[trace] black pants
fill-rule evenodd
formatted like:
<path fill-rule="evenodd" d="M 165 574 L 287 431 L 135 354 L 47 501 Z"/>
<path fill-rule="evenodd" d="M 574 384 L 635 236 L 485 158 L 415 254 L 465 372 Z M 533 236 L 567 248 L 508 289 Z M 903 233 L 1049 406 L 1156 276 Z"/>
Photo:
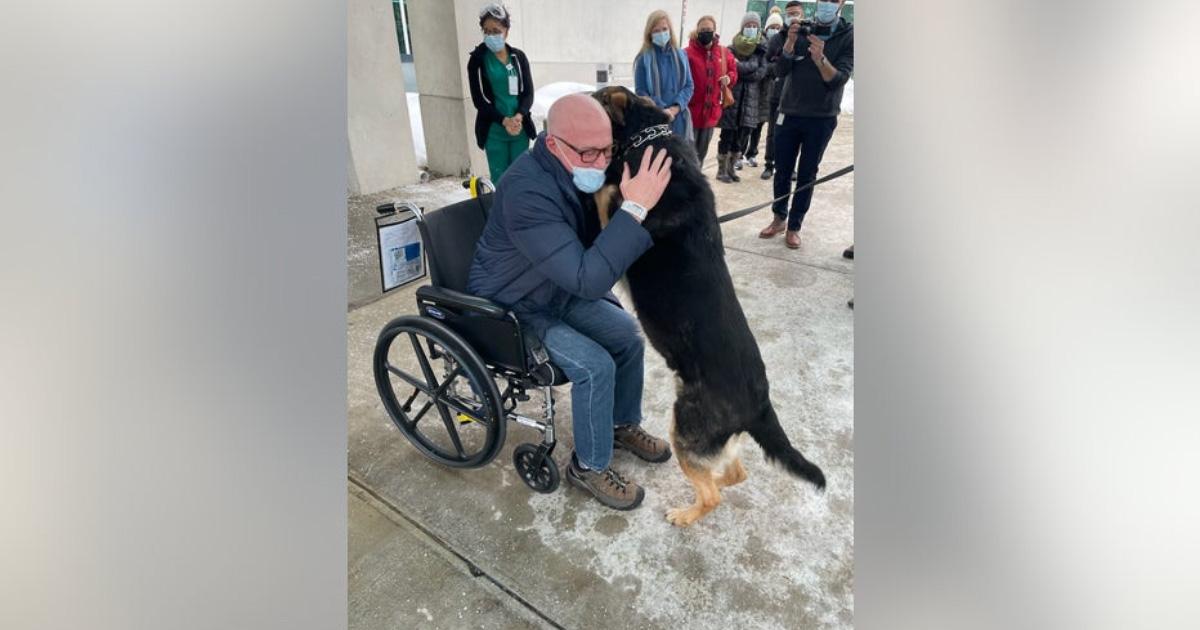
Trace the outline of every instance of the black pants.
<path fill-rule="evenodd" d="M 797 173 L 796 188 L 815 181 L 821 159 L 837 125 L 837 117 L 809 118 L 786 116 L 782 124 L 775 128 L 775 145 L 777 164 L 774 180 L 774 195 L 779 198 L 787 193 L 791 184 L 791 174 L 794 169 Z M 776 201 L 771 209 L 778 218 L 787 217 L 787 230 L 798 231 L 808 210 L 812 196 L 812 188 L 791 195 L 791 204 L 789 212 L 786 198 Z"/>
<path fill-rule="evenodd" d="M 719 137 L 718 151 L 720 154 L 733 153 L 741 150 L 745 143 L 745 139 L 749 137 L 751 130 L 749 127 L 740 127 L 736 129 L 728 129 L 722 128 Z"/>
<path fill-rule="evenodd" d="M 700 165 L 703 165 L 712 136 L 714 128 L 700 129 L 694 129 L 696 150 Z"/>
<path fill-rule="evenodd" d="M 771 168 L 774 166 L 775 144 L 774 140 L 776 127 L 776 121 L 778 113 L 778 101 L 773 99 L 770 103 L 770 110 L 767 125 L 767 132 L 765 154 L 765 164 L 766 168 Z"/>
<path fill-rule="evenodd" d="M 758 148 L 764 123 L 760 123 L 752 128 L 747 141 L 742 147 L 742 151 L 745 157 L 750 158 L 756 157 L 759 153 Z"/>

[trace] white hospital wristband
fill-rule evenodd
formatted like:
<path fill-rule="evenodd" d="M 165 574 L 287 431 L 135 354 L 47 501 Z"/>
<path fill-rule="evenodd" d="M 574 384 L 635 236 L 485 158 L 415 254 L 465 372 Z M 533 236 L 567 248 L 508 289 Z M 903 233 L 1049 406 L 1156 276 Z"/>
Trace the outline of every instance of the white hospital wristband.
<path fill-rule="evenodd" d="M 646 208 L 635 202 L 626 199 L 619 208 L 630 213 L 639 223 L 643 222 L 648 212 Z"/>

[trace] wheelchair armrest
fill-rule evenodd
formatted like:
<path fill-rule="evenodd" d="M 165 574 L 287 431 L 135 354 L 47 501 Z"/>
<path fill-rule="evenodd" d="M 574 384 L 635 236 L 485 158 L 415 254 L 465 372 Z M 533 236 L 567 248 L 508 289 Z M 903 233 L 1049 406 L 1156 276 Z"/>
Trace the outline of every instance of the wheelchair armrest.
<path fill-rule="evenodd" d="M 418 300 L 427 301 L 435 305 L 443 305 L 468 311 L 494 319 L 506 319 L 508 310 L 498 304 L 484 298 L 470 295 L 442 287 L 436 287 L 429 284 L 418 288 L 417 293 Z"/>

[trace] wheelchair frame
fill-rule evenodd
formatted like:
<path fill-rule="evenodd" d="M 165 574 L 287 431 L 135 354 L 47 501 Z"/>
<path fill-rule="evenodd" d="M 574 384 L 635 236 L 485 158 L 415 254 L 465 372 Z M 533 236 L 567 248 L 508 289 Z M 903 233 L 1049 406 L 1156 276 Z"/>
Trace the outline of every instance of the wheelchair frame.
<path fill-rule="evenodd" d="M 425 456 L 449 467 L 474 468 L 485 466 L 496 457 L 504 444 L 508 421 L 537 430 L 543 435 L 540 443 L 522 443 L 514 450 L 513 461 L 521 478 L 533 491 L 552 493 L 559 485 L 560 475 L 552 454 L 557 443 L 554 424 L 555 406 L 552 386 L 567 382 L 540 346 L 531 350 L 516 315 L 499 304 L 443 286 L 445 279 L 438 274 L 438 254 L 431 245 L 436 239 L 425 211 L 411 202 L 394 201 L 376 208 L 381 214 L 410 211 L 417 220 L 431 270 L 431 283 L 417 288 L 417 314 L 393 318 L 380 332 L 372 360 L 377 389 L 388 415 L 403 435 Z M 429 439 L 417 424 L 431 408 L 435 406 L 455 450 L 447 449 Z M 388 360 L 395 340 L 408 336 L 421 373 L 411 374 Z M 476 453 L 467 456 L 457 429 L 472 422 L 487 427 L 485 442 Z M 530 389 L 540 389 L 543 397 L 541 420 L 517 413 L 518 403 L 530 400 Z M 413 389 L 402 403 L 394 376 Z M 411 415 L 415 401 L 423 392 L 428 400 L 415 415 Z M 470 396 L 460 394 L 460 376 L 469 382 Z M 441 381 L 436 375 L 431 361 L 441 361 Z M 496 385 L 497 378 L 506 381 L 502 392 Z M 441 212 L 460 204 L 453 204 L 432 212 Z M 486 207 L 479 201 L 480 212 L 486 214 Z M 480 179 L 490 189 L 491 183 Z"/>

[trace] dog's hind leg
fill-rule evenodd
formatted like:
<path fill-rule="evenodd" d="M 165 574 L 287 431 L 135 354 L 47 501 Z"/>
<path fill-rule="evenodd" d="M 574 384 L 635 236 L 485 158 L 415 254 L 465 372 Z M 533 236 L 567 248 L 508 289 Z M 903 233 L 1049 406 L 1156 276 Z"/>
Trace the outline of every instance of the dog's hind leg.
<path fill-rule="evenodd" d="M 726 467 L 724 472 L 716 481 L 717 489 L 728 487 L 742 482 L 747 479 L 747 473 L 739 457 L 731 461 Z"/>
<path fill-rule="evenodd" d="M 671 428 L 670 437 L 676 458 L 682 471 L 692 484 L 696 494 L 695 502 L 689 506 L 671 509 L 666 513 L 666 517 L 673 525 L 685 527 L 693 523 L 715 508 L 721 500 L 713 468 L 720 460 L 719 453 L 701 454 L 696 451 L 695 434 L 704 432 L 706 407 L 701 390 L 680 384 L 674 408 L 674 421 Z"/>
<path fill-rule="evenodd" d="M 667 520 L 676 526 L 685 527 L 690 525 L 701 518 L 716 507 L 721 501 L 719 490 L 712 471 L 693 462 L 689 463 L 688 458 L 675 447 L 678 454 L 677 459 L 682 470 L 694 487 L 696 494 L 695 502 L 690 506 L 671 509 L 666 514 Z"/>

